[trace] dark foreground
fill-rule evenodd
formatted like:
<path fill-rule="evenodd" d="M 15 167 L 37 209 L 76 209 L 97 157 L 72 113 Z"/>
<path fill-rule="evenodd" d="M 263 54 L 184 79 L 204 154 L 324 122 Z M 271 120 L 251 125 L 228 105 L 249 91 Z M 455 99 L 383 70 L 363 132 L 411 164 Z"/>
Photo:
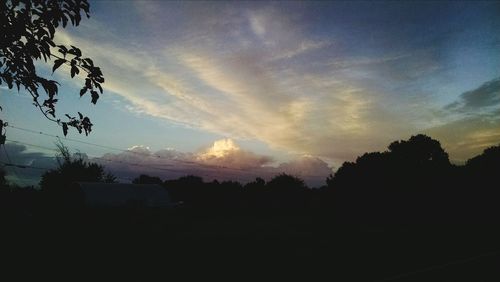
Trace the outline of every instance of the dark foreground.
<path fill-rule="evenodd" d="M 428 224 L 341 224 L 328 212 L 317 210 L 199 210 L 178 208 L 169 210 L 153 209 L 68 209 L 31 211 L 11 209 L 2 209 L 2 254 L 9 261 L 2 266 L 7 270 L 11 264 L 25 270 L 17 273 L 19 277 L 31 275 L 56 277 L 68 272 L 77 277 L 122 279 L 121 277 L 139 281 L 178 276 L 189 278 L 202 276 L 206 280 L 216 278 L 274 280 L 297 279 L 347 281 L 500 281 L 500 227 L 492 224 L 449 224 L 445 222 Z"/>

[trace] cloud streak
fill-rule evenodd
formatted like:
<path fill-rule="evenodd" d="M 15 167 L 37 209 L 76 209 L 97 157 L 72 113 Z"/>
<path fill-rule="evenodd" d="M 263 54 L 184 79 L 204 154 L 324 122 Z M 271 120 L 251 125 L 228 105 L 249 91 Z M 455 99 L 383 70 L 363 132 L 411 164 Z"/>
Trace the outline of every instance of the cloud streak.
<path fill-rule="evenodd" d="M 500 144 L 500 77 L 492 80 L 485 82 L 475 89 L 462 93 L 457 100 L 444 106 L 440 113 L 441 115 L 450 120 L 440 125 L 425 130 L 425 132 L 441 140 L 456 162 L 462 163 L 468 158 L 481 152 L 488 147 Z"/>
<path fill-rule="evenodd" d="M 499 108 L 500 106 L 500 77 L 486 82 L 477 88 L 473 90 L 465 92 L 461 94 L 458 100 L 444 107 L 448 110 L 461 113 L 473 113 L 471 114 L 480 113 L 484 109 L 491 109 L 492 107 Z"/>
<path fill-rule="evenodd" d="M 427 46 L 421 42 L 417 49 L 405 46 L 410 37 L 392 41 L 387 38 L 393 35 L 356 25 L 351 34 L 345 34 L 328 21 L 326 29 L 333 29 L 326 37 L 324 29 L 306 23 L 307 12 L 302 13 L 299 8 L 283 9 L 278 5 L 246 5 L 241 9 L 226 3 L 193 5 L 189 3 L 174 5 L 166 18 L 159 11 L 165 8 L 159 3 L 141 2 L 130 6 L 137 14 L 137 23 L 151 27 L 143 37 L 137 39 L 127 34 L 127 41 L 106 29 L 102 22 L 93 22 L 81 27 L 81 37 L 67 32 L 58 33 L 62 41 L 79 46 L 97 62 L 101 63 L 106 76 L 105 89 L 126 99 L 128 109 L 136 114 L 149 116 L 237 139 L 258 140 L 272 147 L 292 154 L 320 156 L 336 164 L 353 159 L 367 151 L 382 150 L 393 140 L 405 138 L 424 129 L 437 118 L 440 125 L 451 117 L 438 118 L 433 112 L 441 110 L 431 106 L 433 97 L 424 85 L 431 85 L 434 76 L 443 72 L 447 63 L 442 46 Z M 474 111 L 498 103 L 497 79 L 469 93 L 464 93 L 456 103 L 448 105 L 447 110 L 460 111 Z M 360 34 L 372 37 L 353 39 Z"/>

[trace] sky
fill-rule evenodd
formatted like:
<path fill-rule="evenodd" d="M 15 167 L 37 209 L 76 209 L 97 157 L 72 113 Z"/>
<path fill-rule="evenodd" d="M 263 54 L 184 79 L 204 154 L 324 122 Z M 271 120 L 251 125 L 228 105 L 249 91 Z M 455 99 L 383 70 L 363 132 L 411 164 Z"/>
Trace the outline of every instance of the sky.
<path fill-rule="evenodd" d="M 486 148 L 500 143 L 500 2 L 336 2 L 255 2 L 91 1 L 91 18 L 83 20 L 80 26 L 57 30 L 55 42 L 77 46 L 101 68 L 105 76 L 104 93 L 96 105 L 90 105 L 90 96 L 78 97 L 83 78 L 70 79 L 68 69 L 61 68 L 52 75 L 51 64 L 37 63 L 39 74 L 61 81 L 58 115 L 82 113 L 90 116 L 95 126 L 88 137 L 71 130 L 68 138 L 115 148 L 109 149 L 60 138 L 72 151 L 85 153 L 90 160 L 100 162 L 126 182 L 141 173 L 160 176 L 164 179 L 195 173 L 205 177 L 249 181 L 260 175 L 268 177 L 281 172 L 292 173 L 305 179 L 309 185 L 318 186 L 345 161 L 352 161 L 365 152 L 384 151 L 391 142 L 424 133 L 440 141 L 454 163 L 462 163 Z M 54 137 L 7 127 L 7 149 L 13 162 L 42 167 L 54 166 Z M 41 117 L 25 93 L 0 88 L 1 118 L 14 126 L 60 136 L 62 129 Z M 9 169 L 11 181 L 37 183 L 40 169 Z"/>

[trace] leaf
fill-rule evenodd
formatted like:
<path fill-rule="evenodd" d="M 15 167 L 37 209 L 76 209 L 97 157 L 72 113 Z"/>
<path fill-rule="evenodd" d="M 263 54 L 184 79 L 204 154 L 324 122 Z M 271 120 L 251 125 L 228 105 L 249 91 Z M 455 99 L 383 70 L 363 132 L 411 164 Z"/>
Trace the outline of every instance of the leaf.
<path fill-rule="evenodd" d="M 61 48 L 59 49 L 59 53 L 60 52 L 64 54 L 65 52 L 66 54 L 68 50 L 67 49 L 64 45 L 58 45 L 57 47 Z"/>
<path fill-rule="evenodd" d="M 56 60 L 55 60 L 53 68 L 53 73 L 54 73 L 56 69 L 60 67 L 65 61 L 66 63 L 66 60 L 64 59 L 58 59 Z"/>
<path fill-rule="evenodd" d="M 65 15 L 63 15 L 61 19 L 62 19 L 64 29 L 66 27 L 68 19 L 67 19 Z"/>
<path fill-rule="evenodd" d="M 99 95 L 96 91 L 92 90 L 91 93 L 92 98 L 91 102 L 94 104 L 96 104 L 97 101 L 99 97 Z"/>
<path fill-rule="evenodd" d="M 88 88 L 87 87 L 83 87 L 80 91 L 80 97 L 81 97 L 86 93 Z"/>
<path fill-rule="evenodd" d="M 72 79 L 75 75 L 76 74 L 80 73 L 79 72 L 78 66 L 77 68 L 74 64 L 71 68 L 71 75 Z"/>
<path fill-rule="evenodd" d="M 48 26 L 47 24 L 48 31 L 49 29 L 50 37 L 51 38 L 53 38 L 55 33 L 55 29 L 53 25 L 49 24 Z"/>
<path fill-rule="evenodd" d="M 72 45 L 71 44 L 72 49 L 71 49 L 67 52 L 76 56 L 76 57 L 80 57 L 82 54 L 80 49 Z"/>
<path fill-rule="evenodd" d="M 83 116 L 79 111 L 78 114 L 81 120 L 82 118 L 83 120 Z"/>
<path fill-rule="evenodd" d="M 82 60 L 85 61 L 89 66 L 93 66 L 93 62 L 90 58 L 86 58 Z"/>
<path fill-rule="evenodd" d="M 12 89 L 13 86 L 12 81 L 12 77 L 9 75 L 4 75 L 4 80 L 5 80 L 7 84 L 9 89 Z"/>
<path fill-rule="evenodd" d="M 63 132 L 64 136 L 66 136 L 68 131 L 68 128 L 67 123 L 62 123 Z"/>
<path fill-rule="evenodd" d="M 101 94 L 103 93 L 103 90 L 100 84 L 95 84 L 98 89 L 99 89 Z"/>

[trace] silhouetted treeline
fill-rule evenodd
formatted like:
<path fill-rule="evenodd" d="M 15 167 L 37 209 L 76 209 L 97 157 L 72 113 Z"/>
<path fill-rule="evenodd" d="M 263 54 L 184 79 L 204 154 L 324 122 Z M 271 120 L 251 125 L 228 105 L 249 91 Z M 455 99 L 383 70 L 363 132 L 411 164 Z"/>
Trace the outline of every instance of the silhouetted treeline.
<path fill-rule="evenodd" d="M 500 147 L 489 148 L 481 155 L 471 159 L 463 166 L 452 165 L 449 161 L 447 153 L 442 149 L 439 142 L 424 135 L 413 136 L 407 141 L 392 142 L 385 152 L 366 153 L 353 163 L 347 162 L 342 165 L 333 177 L 327 179 L 329 196 L 338 216 L 348 220 L 372 222 L 386 221 L 394 222 L 435 221 L 494 221 L 499 214 L 500 210 L 495 202 L 499 200 L 500 190 L 494 183 L 499 179 L 494 174 L 495 168 L 500 168 Z"/>
<path fill-rule="evenodd" d="M 3 186 L 0 190 L 0 221 L 8 238 L 3 241 L 14 249 L 6 257 L 20 256 L 16 262 L 28 257 L 37 263 L 47 260 L 48 253 L 72 264 L 83 255 L 89 261 L 108 266 L 109 262 L 118 262 L 123 270 L 123 262 L 132 262 L 134 269 L 139 262 L 162 271 L 176 269 L 167 258 L 189 268 L 181 274 L 196 272 L 198 265 L 208 265 L 220 273 L 232 268 L 230 263 L 251 268 L 240 273 L 261 273 L 267 268 L 255 267 L 255 261 L 274 269 L 279 262 L 286 266 L 277 272 L 295 276 L 295 269 L 304 270 L 307 264 L 312 265 L 306 276 L 309 280 L 314 275 L 348 281 L 499 281 L 498 267 L 500 244 L 498 240 L 499 193 L 497 171 L 500 166 L 500 146 L 490 148 L 461 166 L 450 164 L 448 156 L 437 141 L 419 134 L 407 140 L 392 143 L 386 152 L 367 153 L 352 162 L 345 162 L 335 174 L 327 178 L 326 185 L 319 189 L 310 189 L 297 177 L 281 174 L 268 181 L 260 178 L 244 185 L 234 181 L 208 182 L 197 176 L 188 176 L 164 181 L 155 176 L 141 175 L 132 182 L 139 184 L 158 184 L 167 189 L 174 201 L 184 203 L 176 208 L 160 209 L 135 207 L 115 208 L 81 208 L 71 204 L 72 196 L 67 183 L 75 181 L 108 181 L 103 167 L 98 168 L 87 162 L 74 161 L 46 173 L 58 188 L 45 184 L 38 190 L 32 188 L 24 189 Z"/>
<path fill-rule="evenodd" d="M 438 141 L 424 135 L 416 135 L 407 140 L 393 142 L 388 147 L 388 151 L 367 153 L 359 157 L 353 162 L 345 162 L 334 175 L 330 175 L 326 180 L 326 185 L 319 189 L 309 189 L 301 178 L 285 174 L 277 175 L 269 181 L 259 178 L 244 185 L 235 181 L 216 181 L 206 182 L 200 176 L 185 176 L 178 179 L 162 181 L 159 177 L 141 175 L 132 181 L 136 184 L 159 184 L 166 188 L 174 201 L 181 203 L 183 208 L 200 209 L 261 209 L 290 210 L 319 209 L 331 214 L 332 218 L 347 222 L 386 223 L 425 222 L 494 222 L 500 213 L 500 191 L 498 187 L 498 170 L 500 166 L 500 146 L 488 148 L 482 154 L 468 160 L 465 165 L 455 165 L 450 163 L 448 155 L 443 149 Z M 59 167 L 44 174 L 40 183 L 42 192 L 49 196 L 37 197 L 49 202 L 57 197 L 59 202 L 66 198 L 72 182 L 82 181 L 101 182 L 111 182 L 115 179 L 112 175 L 105 173 L 104 167 L 78 159 L 72 159 L 63 147 L 62 160 Z M 3 189 L 3 194 L 14 190 Z"/>
<path fill-rule="evenodd" d="M 281 174 L 276 176 L 266 183 L 262 178 L 258 178 L 254 181 L 243 185 L 235 181 L 227 181 L 219 182 L 215 180 L 211 182 L 204 182 L 201 177 L 193 176 L 187 176 L 174 180 L 167 180 L 163 184 L 175 201 L 182 201 L 185 207 L 206 208 L 234 208 L 232 209 L 241 208 L 303 208 L 307 207 L 309 200 L 312 191 L 305 185 L 303 180 L 293 176 L 285 174 Z M 140 183 L 135 179 L 136 183 Z"/>
<path fill-rule="evenodd" d="M 424 135 L 416 135 L 405 141 L 397 141 L 390 144 L 387 151 L 367 153 L 357 158 L 355 162 L 345 162 L 336 173 L 326 179 L 326 186 L 319 189 L 308 189 L 301 179 L 288 175 L 279 175 L 267 183 L 261 177 L 245 185 L 235 182 L 204 182 L 200 177 L 188 176 L 173 180 L 167 180 L 163 184 L 177 201 L 182 201 L 189 207 L 272 208 L 311 208 L 331 211 L 337 219 L 349 222 L 377 222 L 394 223 L 419 222 L 494 222 L 500 213 L 500 191 L 497 172 L 500 167 L 500 146 L 488 148 L 481 154 L 467 161 L 465 165 L 455 165 L 450 163 L 448 155 L 438 141 Z M 138 183 L 152 183 L 146 175 L 134 180 Z M 156 183 L 161 184 L 160 179 L 156 178 Z"/>

